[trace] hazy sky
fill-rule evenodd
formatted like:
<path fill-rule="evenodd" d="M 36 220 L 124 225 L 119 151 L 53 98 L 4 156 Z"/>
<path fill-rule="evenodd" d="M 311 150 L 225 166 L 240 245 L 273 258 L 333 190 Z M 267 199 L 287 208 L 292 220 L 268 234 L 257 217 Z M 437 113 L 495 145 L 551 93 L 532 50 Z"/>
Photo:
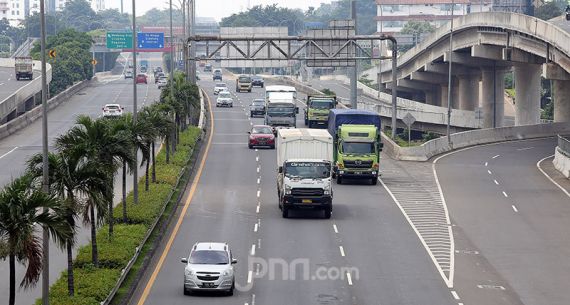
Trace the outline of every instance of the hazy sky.
<path fill-rule="evenodd" d="M 310 6 L 318 7 L 322 2 L 329 3 L 333 0 L 196 0 L 196 11 L 197 16 L 208 17 L 213 17 L 219 20 L 224 17 L 229 16 L 233 13 L 237 13 L 248 8 L 248 4 L 251 6 L 258 5 L 266 5 L 276 3 L 282 7 L 307 9 Z M 154 7 L 161 9 L 168 7 L 168 0 L 136 0 L 136 15 L 138 16 L 143 14 L 147 11 Z M 120 0 L 106 0 L 107 8 L 120 8 Z M 124 11 L 130 13 L 132 0 L 123 0 Z M 173 0 L 173 4 L 178 4 L 183 0 Z"/>

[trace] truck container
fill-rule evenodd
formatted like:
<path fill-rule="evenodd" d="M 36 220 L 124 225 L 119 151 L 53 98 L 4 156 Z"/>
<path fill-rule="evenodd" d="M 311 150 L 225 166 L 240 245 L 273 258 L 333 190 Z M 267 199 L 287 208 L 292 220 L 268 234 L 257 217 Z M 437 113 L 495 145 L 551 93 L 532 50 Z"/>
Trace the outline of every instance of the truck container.
<path fill-rule="evenodd" d="M 383 146 L 380 135 L 381 127 L 381 119 L 379 114 L 374 112 L 369 111 L 346 109 L 332 109 L 329 114 L 328 121 L 328 131 L 333 138 L 334 144 L 333 169 L 333 173 L 336 177 L 337 183 L 341 184 L 344 178 L 350 178 L 369 179 L 374 186 L 377 183 L 379 171 L 380 153 Z"/>
<path fill-rule="evenodd" d="M 332 183 L 333 138 L 325 129 L 279 129 L 277 140 L 277 165 L 278 169 L 277 180 L 279 207 L 282 211 L 283 218 L 289 217 L 289 211 L 293 209 L 323 209 L 325 218 L 330 218 L 332 210 L 332 202 L 333 196 Z"/>
<path fill-rule="evenodd" d="M 26 79 L 30 79 L 29 80 L 33 79 L 33 62 L 31 57 L 15 57 L 15 70 L 16 80 Z"/>
<path fill-rule="evenodd" d="M 276 126 L 296 127 L 296 115 L 299 110 L 296 104 L 296 91 L 294 87 L 284 86 L 266 86 L 265 100 L 266 102 L 265 125 Z"/>
<path fill-rule="evenodd" d="M 322 126 L 327 127 L 329 110 L 336 108 L 337 104 L 336 96 L 318 95 L 308 95 L 306 100 L 305 119 L 305 125 L 310 128 L 317 126 Z"/>

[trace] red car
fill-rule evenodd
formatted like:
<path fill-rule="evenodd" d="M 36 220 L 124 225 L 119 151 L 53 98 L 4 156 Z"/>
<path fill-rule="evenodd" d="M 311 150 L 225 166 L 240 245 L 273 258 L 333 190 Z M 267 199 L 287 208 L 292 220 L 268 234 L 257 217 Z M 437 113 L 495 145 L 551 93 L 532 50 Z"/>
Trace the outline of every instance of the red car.
<path fill-rule="evenodd" d="M 264 125 L 254 125 L 249 133 L 249 137 L 248 146 L 250 149 L 256 147 L 268 147 L 274 150 L 275 146 L 275 136 L 272 127 Z"/>
<path fill-rule="evenodd" d="M 137 84 L 142 83 L 147 84 L 147 76 L 144 74 L 138 74 L 136 78 L 136 82 Z"/>

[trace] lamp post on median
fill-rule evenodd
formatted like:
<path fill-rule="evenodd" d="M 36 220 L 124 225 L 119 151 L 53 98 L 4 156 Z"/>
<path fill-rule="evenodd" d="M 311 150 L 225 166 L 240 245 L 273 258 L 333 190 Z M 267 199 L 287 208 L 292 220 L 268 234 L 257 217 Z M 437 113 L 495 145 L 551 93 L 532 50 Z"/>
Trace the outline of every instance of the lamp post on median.
<path fill-rule="evenodd" d="M 137 104 L 137 81 L 136 83 L 137 75 L 136 71 L 137 65 L 137 46 L 136 23 L 136 15 L 135 0 L 132 0 L 132 46 L 133 68 L 133 120 L 133 125 L 136 124 L 137 120 L 138 105 Z M 135 148 L 135 158 L 136 162 L 132 169 L 133 177 L 133 203 L 136 204 L 138 203 L 138 150 L 139 149 Z"/>
<path fill-rule="evenodd" d="M 41 52 L 41 85 L 42 89 L 41 93 L 42 105 L 42 185 L 42 190 L 47 193 L 49 192 L 48 141 L 47 94 L 47 80 L 46 47 L 46 29 L 44 0 L 40 0 L 40 30 L 41 34 L 40 40 Z M 46 226 L 43 227 L 42 244 L 42 305 L 49 305 L 49 232 Z M 44 212 L 47 212 L 47 208 L 44 208 Z"/>

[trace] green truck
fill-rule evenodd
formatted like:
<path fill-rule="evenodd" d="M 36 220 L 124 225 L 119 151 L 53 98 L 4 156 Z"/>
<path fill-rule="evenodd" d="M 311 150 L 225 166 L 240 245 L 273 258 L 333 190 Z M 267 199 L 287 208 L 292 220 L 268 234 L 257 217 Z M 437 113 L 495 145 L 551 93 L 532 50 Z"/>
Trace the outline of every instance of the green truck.
<path fill-rule="evenodd" d="M 304 116 L 305 124 L 308 128 L 312 128 L 319 125 L 326 127 L 328 120 L 329 110 L 336 108 L 337 104 L 336 96 L 320 95 L 307 95 L 306 106 Z"/>
<path fill-rule="evenodd" d="M 380 133 L 381 129 L 381 119 L 378 113 L 367 111 L 348 109 L 331 109 L 328 118 L 328 131 L 333 136 L 334 146 L 333 156 L 334 162 L 333 172 L 336 178 L 337 184 L 342 184 L 344 178 L 355 179 L 369 179 L 372 185 L 376 185 L 378 180 L 380 156 L 383 146 Z"/>

